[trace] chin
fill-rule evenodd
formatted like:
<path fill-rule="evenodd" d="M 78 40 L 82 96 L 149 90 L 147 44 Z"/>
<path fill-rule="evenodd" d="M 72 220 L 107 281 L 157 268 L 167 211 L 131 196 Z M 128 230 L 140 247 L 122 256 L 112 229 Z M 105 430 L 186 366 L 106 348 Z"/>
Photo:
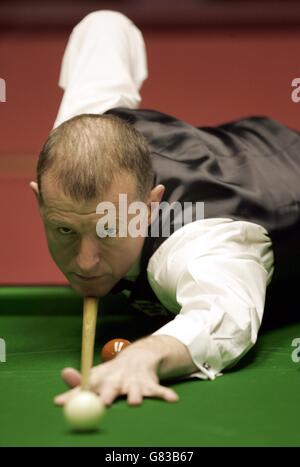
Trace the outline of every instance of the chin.
<path fill-rule="evenodd" d="M 114 285 L 108 284 L 103 284 L 99 285 L 95 284 L 88 284 L 70 283 L 71 287 L 78 293 L 83 296 L 91 296 L 102 297 L 108 294 L 109 293 L 113 286 Z"/>

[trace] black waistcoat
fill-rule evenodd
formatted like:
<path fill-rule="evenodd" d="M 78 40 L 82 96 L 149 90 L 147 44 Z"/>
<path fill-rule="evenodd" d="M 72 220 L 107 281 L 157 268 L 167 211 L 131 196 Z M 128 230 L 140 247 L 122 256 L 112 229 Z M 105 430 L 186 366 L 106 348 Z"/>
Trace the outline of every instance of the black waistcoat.
<path fill-rule="evenodd" d="M 166 188 L 163 200 L 170 202 L 199 201 L 205 203 L 205 218 L 219 217 L 250 221 L 261 225 L 266 228 L 273 242 L 275 258 L 275 274 L 296 274 L 299 263 L 292 261 L 300 250 L 300 133 L 285 126 L 270 118 L 255 116 L 234 121 L 214 127 L 195 127 L 164 113 L 152 110 L 119 108 L 115 108 L 105 112 L 115 115 L 131 124 L 145 136 L 150 147 L 152 164 L 155 172 L 155 185 L 163 184 Z M 166 237 L 152 238 L 147 236 L 142 254 L 141 273 L 132 296 L 155 299 L 147 280 L 146 269 L 150 257 Z"/>

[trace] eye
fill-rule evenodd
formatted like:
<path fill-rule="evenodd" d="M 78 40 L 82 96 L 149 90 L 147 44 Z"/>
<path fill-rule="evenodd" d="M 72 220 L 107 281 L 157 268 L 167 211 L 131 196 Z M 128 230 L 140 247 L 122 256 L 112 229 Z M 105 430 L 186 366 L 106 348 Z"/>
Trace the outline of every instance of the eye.
<path fill-rule="evenodd" d="M 107 227 L 105 230 L 109 236 L 113 236 L 116 235 L 117 231 L 115 228 L 111 227 L 112 228 Z"/>
<path fill-rule="evenodd" d="M 69 228 L 65 227 L 59 227 L 57 230 L 60 234 L 65 235 L 69 235 L 73 233 L 73 230 Z"/>
<path fill-rule="evenodd" d="M 108 223 L 104 224 L 98 223 L 96 228 L 97 234 L 100 238 L 107 238 L 116 237 L 117 231 L 117 229 L 108 225 Z"/>
<path fill-rule="evenodd" d="M 109 226 L 107 222 L 103 227 L 103 232 L 105 232 L 106 236 L 115 236 L 117 232 L 116 228 L 112 227 Z"/>

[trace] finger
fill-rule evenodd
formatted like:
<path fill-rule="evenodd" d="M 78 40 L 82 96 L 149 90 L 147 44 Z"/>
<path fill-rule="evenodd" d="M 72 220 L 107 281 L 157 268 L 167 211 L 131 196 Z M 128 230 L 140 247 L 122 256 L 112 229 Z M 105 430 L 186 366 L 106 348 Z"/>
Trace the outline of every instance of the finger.
<path fill-rule="evenodd" d="M 67 385 L 73 388 L 81 384 L 81 376 L 80 372 L 72 368 L 64 368 L 61 374 L 62 378 Z"/>
<path fill-rule="evenodd" d="M 54 398 L 54 403 L 59 406 L 66 404 L 70 399 L 80 391 L 80 387 L 78 385 L 77 387 L 64 393 L 59 395 Z"/>
<path fill-rule="evenodd" d="M 103 403 L 107 406 L 111 405 L 116 398 L 120 395 L 120 391 L 118 387 L 117 386 L 113 387 L 109 386 L 103 386 L 103 387 L 101 390 L 100 396 Z"/>
<path fill-rule="evenodd" d="M 141 388 L 137 385 L 133 385 L 129 388 L 128 393 L 127 400 L 128 404 L 133 405 L 140 405 L 143 401 L 143 397 Z"/>
<path fill-rule="evenodd" d="M 159 385 L 155 385 L 151 390 L 146 391 L 144 395 L 147 396 L 151 396 L 159 398 L 164 400 L 168 402 L 177 402 L 179 399 L 179 397 L 175 391 L 169 388 Z"/>

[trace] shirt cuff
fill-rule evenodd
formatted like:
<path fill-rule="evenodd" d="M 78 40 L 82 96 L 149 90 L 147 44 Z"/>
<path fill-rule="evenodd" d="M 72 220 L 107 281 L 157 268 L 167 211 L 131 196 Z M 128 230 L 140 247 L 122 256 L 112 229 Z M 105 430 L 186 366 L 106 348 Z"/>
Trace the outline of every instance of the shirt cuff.
<path fill-rule="evenodd" d="M 191 378 L 195 377 L 201 379 L 206 379 L 213 380 L 218 376 L 223 374 L 218 370 L 204 361 L 201 357 L 207 353 L 207 349 L 211 347 L 211 337 L 203 329 L 199 334 L 199 330 L 195 324 L 194 319 L 191 319 L 191 311 L 188 315 L 178 315 L 171 321 L 153 333 L 152 335 L 167 335 L 175 338 L 187 347 L 194 363 L 199 368 L 199 372 L 195 372 L 190 375 L 182 377 L 182 379 Z M 196 312 L 196 316 L 200 313 L 199 312 Z"/>

